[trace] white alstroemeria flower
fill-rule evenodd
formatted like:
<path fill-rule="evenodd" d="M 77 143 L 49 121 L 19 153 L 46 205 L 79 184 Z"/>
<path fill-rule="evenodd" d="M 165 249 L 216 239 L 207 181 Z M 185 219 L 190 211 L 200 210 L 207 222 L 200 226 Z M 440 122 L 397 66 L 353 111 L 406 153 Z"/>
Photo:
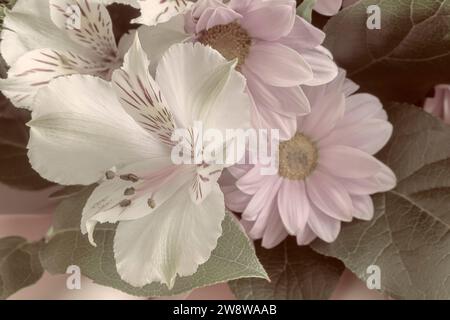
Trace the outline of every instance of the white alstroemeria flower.
<path fill-rule="evenodd" d="M 88 74 L 110 79 L 112 72 L 121 66 L 124 54 L 131 45 L 132 38 L 129 34 L 124 35 L 117 46 L 114 36 L 112 24 L 107 8 L 100 2 L 106 0 L 19 0 L 12 10 L 6 12 L 1 38 L 0 51 L 6 62 L 11 67 L 8 73 L 8 79 L 0 81 L 0 89 L 4 90 L 4 94 L 18 107 L 29 108 L 38 89 L 57 77 L 72 74 Z M 108 0 L 105 4 L 117 1 Z"/>
<path fill-rule="evenodd" d="M 114 251 L 118 272 L 124 280 L 137 287 L 156 281 L 172 286 L 177 276 L 187 276 L 195 273 L 199 265 L 207 261 L 221 234 L 221 224 L 225 214 L 224 199 L 217 182 L 223 166 L 216 163 L 187 164 L 177 165 L 170 159 L 174 143 L 171 139 L 176 128 L 190 129 L 200 120 L 204 129 L 213 128 L 220 130 L 249 127 L 250 98 L 245 93 L 246 81 L 235 69 L 236 61 L 228 62 L 217 51 L 199 44 L 176 44 L 168 50 L 157 67 L 155 81 L 148 71 L 149 61 L 137 39 L 125 57 L 124 66 L 113 74 L 112 83 L 88 75 L 75 75 L 57 78 L 40 90 L 35 99 L 30 129 L 29 158 L 34 169 L 49 180 L 67 185 L 100 183 L 83 209 L 81 227 L 93 243 L 93 231 L 97 223 L 119 222 L 114 241 Z M 189 143 L 195 144 L 197 137 L 193 136 Z M 224 148 L 220 142 L 216 148 Z"/>
<path fill-rule="evenodd" d="M 194 1 L 186 0 L 139 0 L 139 3 L 141 12 L 141 16 L 134 20 L 134 22 L 146 25 L 151 26 L 169 21 L 173 17 L 177 15 L 182 13 L 190 8 Z"/>

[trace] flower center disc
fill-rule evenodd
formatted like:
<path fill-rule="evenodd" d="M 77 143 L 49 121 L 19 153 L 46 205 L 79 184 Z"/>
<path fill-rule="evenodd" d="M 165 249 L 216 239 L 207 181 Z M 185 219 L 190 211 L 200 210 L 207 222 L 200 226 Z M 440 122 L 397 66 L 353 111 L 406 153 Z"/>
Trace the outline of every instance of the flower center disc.
<path fill-rule="evenodd" d="M 290 180 L 303 180 L 314 170 L 317 164 L 318 156 L 317 148 L 309 138 L 300 133 L 296 133 L 296 135 L 290 140 L 280 143 L 279 148 L 279 175 Z"/>
<path fill-rule="evenodd" d="M 233 22 L 225 25 L 218 25 L 204 31 L 202 31 L 199 37 L 199 42 L 205 45 L 208 45 L 220 52 L 227 60 L 232 60 L 236 58 L 238 59 L 238 63 L 237 68 L 239 69 L 244 62 L 249 53 L 251 44 L 251 38 L 245 30 L 237 23 Z"/>

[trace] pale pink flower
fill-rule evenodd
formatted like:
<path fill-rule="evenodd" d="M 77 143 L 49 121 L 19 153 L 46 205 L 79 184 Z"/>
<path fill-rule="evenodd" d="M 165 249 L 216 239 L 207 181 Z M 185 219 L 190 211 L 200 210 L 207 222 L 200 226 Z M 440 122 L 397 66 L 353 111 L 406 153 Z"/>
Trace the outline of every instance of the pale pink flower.
<path fill-rule="evenodd" d="M 387 115 L 378 99 L 370 94 L 353 94 L 359 88 L 352 82 L 346 79 L 343 72 L 332 82 L 323 86 L 305 88 L 305 92 L 311 103 L 312 112 L 306 116 L 298 118 L 298 131 L 292 139 L 280 143 L 278 173 L 274 175 L 261 175 L 261 165 L 243 165 L 232 167 L 221 179 L 227 207 L 235 212 L 241 212 L 244 225 L 253 239 L 263 239 L 262 245 L 267 248 L 274 247 L 284 239 L 288 234 L 297 236 L 298 245 L 306 245 L 317 237 L 327 242 L 333 242 L 339 234 L 342 221 L 347 222 L 355 218 L 366 220 L 372 219 L 375 210 L 370 195 L 392 189 L 396 183 L 395 175 L 388 167 L 372 156 L 386 144 L 392 133 L 392 126 L 387 119 Z"/>
<path fill-rule="evenodd" d="M 424 109 L 428 112 L 442 119 L 445 123 L 450 124 L 450 85 L 439 85 L 435 87 L 435 93 L 433 98 L 427 98 L 424 105 Z"/>
<path fill-rule="evenodd" d="M 338 13 L 342 6 L 343 2 L 343 0 L 316 0 L 316 3 L 314 7 L 314 10 L 323 15 L 328 16 L 332 16 Z"/>
<path fill-rule="evenodd" d="M 280 134 L 287 139 L 293 136 L 297 129 L 297 117 L 310 112 L 310 105 L 300 85 L 315 86 L 325 84 L 337 76 L 337 68 L 329 52 L 321 45 L 325 36 L 323 32 L 296 15 L 296 0 L 232 0 L 226 3 L 218 0 L 199 0 L 184 15 L 184 20 L 178 17 L 165 24 L 160 24 L 155 27 L 142 27 L 139 32 L 144 48 L 153 61 L 157 61 L 163 51 L 171 42 L 188 41 L 197 41 L 212 47 L 221 53 L 226 59 L 238 61 L 237 69 L 246 77 L 249 90 L 255 102 L 252 121 L 255 127 L 280 129 Z"/>

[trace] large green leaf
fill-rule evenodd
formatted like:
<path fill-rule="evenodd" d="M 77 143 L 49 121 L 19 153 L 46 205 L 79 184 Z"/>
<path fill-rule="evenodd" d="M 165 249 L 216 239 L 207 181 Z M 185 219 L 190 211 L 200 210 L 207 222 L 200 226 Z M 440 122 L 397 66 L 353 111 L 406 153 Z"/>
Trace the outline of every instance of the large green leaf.
<path fill-rule="evenodd" d="M 393 104 L 388 110 L 395 129 L 392 140 L 379 156 L 383 161 L 393 169 L 398 178 L 398 185 L 393 191 L 373 196 L 376 212 L 373 220 L 368 222 L 358 221 L 344 225 L 336 242 L 328 244 L 319 241 L 313 242 L 313 248 L 319 252 L 339 259 L 361 279 L 367 279 L 367 266 L 376 265 L 381 268 L 381 290 L 394 298 L 411 299 L 450 299 L 450 127 L 418 108 L 409 105 Z"/>
<path fill-rule="evenodd" d="M 94 236 L 98 247 L 91 246 L 86 236 L 81 235 L 79 226 L 80 222 L 80 213 L 92 189 L 88 189 L 64 201 L 56 211 L 54 225 L 48 241 L 40 255 L 42 263 L 45 269 L 52 273 L 65 273 L 68 265 L 76 265 L 80 267 L 82 273 L 99 284 L 115 288 L 128 293 L 139 296 L 162 296 L 173 295 L 189 291 L 193 289 L 231 280 L 248 277 L 267 278 L 267 275 L 257 258 L 252 244 L 231 214 L 227 215 L 222 225 L 223 235 L 219 238 L 217 247 L 212 253 L 210 260 L 203 264 L 193 276 L 178 278 L 173 289 L 169 291 L 166 286 L 157 283 L 148 285 L 142 288 L 135 288 L 121 280 L 117 272 L 113 254 L 113 239 L 116 226 L 109 224 L 98 225 Z"/>
<path fill-rule="evenodd" d="M 450 1 L 444 0 L 404 0 L 400 1 L 384 0 L 363 0 L 345 9 L 335 16 L 326 24 L 325 31 L 327 35 L 325 44 L 332 52 L 339 65 L 348 71 L 349 77 L 361 85 L 364 92 L 372 93 L 385 100 L 419 103 L 434 86 L 439 83 L 450 83 L 450 48 L 450 40 L 447 36 L 450 32 Z M 367 6 L 377 4 L 381 10 L 381 30 L 369 30 L 366 25 L 368 17 Z"/>
<path fill-rule="evenodd" d="M 261 247 L 259 241 L 256 245 L 256 249 L 257 255 L 267 272 L 271 281 L 269 282 L 263 279 L 241 279 L 229 282 L 230 287 L 238 299 L 260 300 L 271 299 L 279 300 L 286 299 L 294 300 L 305 299 L 328 299 L 333 292 L 337 284 L 344 269 L 344 265 L 337 259 L 326 257 L 313 251 L 312 249 L 306 246 L 298 246 L 295 239 L 291 237 L 275 248 L 268 250 Z"/>
<path fill-rule="evenodd" d="M 43 274 L 43 270 L 39 260 L 38 252 L 42 243 L 43 242 L 29 243 L 24 239 L 20 237 L 9 237 L 0 239 L 0 299 L 5 299 L 14 293 L 23 288 L 33 284 L 39 280 Z"/>

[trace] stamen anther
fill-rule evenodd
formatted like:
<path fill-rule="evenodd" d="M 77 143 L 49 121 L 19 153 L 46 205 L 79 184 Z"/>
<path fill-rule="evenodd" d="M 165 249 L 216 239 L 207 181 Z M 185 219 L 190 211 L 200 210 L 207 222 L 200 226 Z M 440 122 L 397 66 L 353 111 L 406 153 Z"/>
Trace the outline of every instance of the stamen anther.
<path fill-rule="evenodd" d="M 121 179 L 125 181 L 129 181 L 134 182 L 134 183 L 139 181 L 139 177 L 133 174 L 124 174 L 126 175 L 121 175 L 120 178 Z"/>
<path fill-rule="evenodd" d="M 127 199 L 123 200 L 118 204 L 122 207 L 129 207 L 127 206 L 131 205 L 131 200 Z"/>

